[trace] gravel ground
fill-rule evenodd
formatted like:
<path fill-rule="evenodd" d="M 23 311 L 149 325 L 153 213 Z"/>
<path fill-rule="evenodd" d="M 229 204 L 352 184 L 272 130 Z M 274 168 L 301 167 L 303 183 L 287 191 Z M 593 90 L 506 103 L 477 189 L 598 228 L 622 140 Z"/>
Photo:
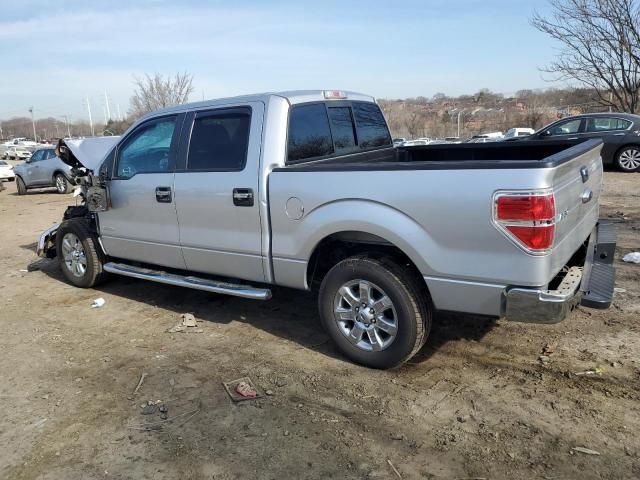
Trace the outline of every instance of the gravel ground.
<path fill-rule="evenodd" d="M 344 361 L 319 326 L 314 295 L 278 288 L 271 302 L 255 302 L 116 277 L 96 289 L 77 290 L 64 282 L 55 261 L 38 260 L 33 251 L 39 233 L 58 219 L 72 199 L 43 189 L 18 198 L 13 182 L 0 195 L 0 321 L 2 325 L 0 375 L 0 479 L 129 479 L 432 478 L 623 479 L 640 478 L 640 265 L 621 263 L 622 254 L 640 249 L 640 174 L 606 173 L 601 215 L 619 223 L 617 294 L 609 311 L 579 309 L 559 325 L 527 325 L 462 316 L 438 315 L 428 345 L 408 364 L 394 371 L 372 371 Z M 237 404 L 231 402 L 221 383 L 249 375 L 264 397 Z M 185 311 L 195 314 L 201 333 L 167 333 Z M 167 422 L 159 414 L 141 415 L 143 404 L 160 400 L 169 409 Z M 107 300 L 103 308 L 89 308 L 97 296 Z M 574 446 L 590 449 L 599 455 L 575 451 Z M 547 346 L 548 363 L 538 360 Z M 134 390 L 144 372 L 146 378 L 135 394 Z M 598 369 L 595 375 L 575 374 Z"/>

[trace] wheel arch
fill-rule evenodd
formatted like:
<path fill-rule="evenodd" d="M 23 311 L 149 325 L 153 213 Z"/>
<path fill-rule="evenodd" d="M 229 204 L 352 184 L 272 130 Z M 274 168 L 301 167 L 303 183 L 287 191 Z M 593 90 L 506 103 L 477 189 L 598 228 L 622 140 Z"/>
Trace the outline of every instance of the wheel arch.
<path fill-rule="evenodd" d="M 363 231 L 347 230 L 333 233 L 324 237 L 315 246 L 307 263 L 306 276 L 306 284 L 308 288 L 313 290 L 317 288 L 331 268 L 344 259 L 355 256 L 362 255 L 372 258 L 390 258 L 400 265 L 409 268 L 424 287 L 428 288 L 416 263 L 400 248 L 393 243 L 378 235 Z"/>

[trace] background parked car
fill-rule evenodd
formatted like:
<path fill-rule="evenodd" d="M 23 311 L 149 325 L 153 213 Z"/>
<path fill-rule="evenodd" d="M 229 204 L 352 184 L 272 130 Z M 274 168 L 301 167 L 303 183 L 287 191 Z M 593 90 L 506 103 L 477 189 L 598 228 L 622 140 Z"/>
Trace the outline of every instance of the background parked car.
<path fill-rule="evenodd" d="M 512 128 L 508 129 L 504 136 L 505 139 L 524 136 L 528 136 L 534 134 L 535 130 L 531 128 L 524 128 L 518 127 L 516 128 Z"/>
<path fill-rule="evenodd" d="M 0 182 L 9 181 L 15 181 L 15 174 L 13 170 L 13 166 L 9 164 L 4 160 L 0 160 Z"/>
<path fill-rule="evenodd" d="M 25 195 L 28 188 L 55 187 L 59 193 L 69 193 L 73 184 L 70 172 L 71 168 L 63 162 L 56 156 L 54 147 L 37 149 L 29 159 L 23 163 L 18 165 L 14 168 L 17 190 L 19 195 Z"/>
<path fill-rule="evenodd" d="M 32 154 L 26 148 L 19 146 L 9 146 L 5 152 L 3 157 L 4 159 L 19 160 L 25 160 L 29 158 Z"/>
<path fill-rule="evenodd" d="M 620 113 L 592 113 L 562 119 L 547 126 L 527 137 L 515 138 L 510 140 L 528 141 L 535 140 L 542 141 L 573 140 L 577 141 L 582 139 L 599 138 L 603 139 L 604 145 L 601 153 L 603 164 L 615 165 L 621 170 L 627 172 L 640 171 L 640 116 L 632 114 Z"/>

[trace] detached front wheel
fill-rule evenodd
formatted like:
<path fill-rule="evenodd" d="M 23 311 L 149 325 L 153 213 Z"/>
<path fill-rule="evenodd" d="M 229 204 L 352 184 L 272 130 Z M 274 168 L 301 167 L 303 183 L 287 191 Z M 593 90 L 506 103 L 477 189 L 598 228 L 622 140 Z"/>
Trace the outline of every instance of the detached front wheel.
<path fill-rule="evenodd" d="M 84 219 L 71 219 L 62 223 L 56 233 L 56 251 L 60 267 L 67 281 L 77 287 L 88 288 L 95 286 L 103 280 L 106 274 L 103 270 L 104 258 L 96 239 L 90 231 Z"/>
<path fill-rule="evenodd" d="M 424 284 L 414 272 L 389 259 L 376 259 L 358 256 L 349 258 L 336 264 L 323 279 L 319 295 L 319 305 L 323 326 L 343 353 L 354 362 L 370 367 L 383 369 L 395 367 L 410 359 L 425 343 L 431 327 L 431 304 Z"/>

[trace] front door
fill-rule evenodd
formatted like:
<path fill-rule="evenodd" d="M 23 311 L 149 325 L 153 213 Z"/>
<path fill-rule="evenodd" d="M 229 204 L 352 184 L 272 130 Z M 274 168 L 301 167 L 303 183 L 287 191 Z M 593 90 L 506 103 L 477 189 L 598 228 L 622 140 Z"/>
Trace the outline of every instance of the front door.
<path fill-rule="evenodd" d="M 26 174 L 27 178 L 25 180 L 26 186 L 33 186 L 41 184 L 44 182 L 43 175 L 43 169 L 41 164 L 43 161 L 45 153 L 45 150 L 36 150 L 30 158 L 28 163 L 25 163 Z"/>
<path fill-rule="evenodd" d="M 109 186 L 111 202 L 110 209 L 99 214 L 99 226 L 104 248 L 110 256 L 176 268 L 184 269 L 185 265 L 180 248 L 178 225 L 175 205 L 174 184 L 175 160 L 180 129 L 184 115 L 172 115 L 152 119 L 140 125 L 118 144 Z"/>
<path fill-rule="evenodd" d="M 175 179 L 176 205 L 180 229 L 180 239 L 187 268 L 194 271 L 256 281 L 264 281 L 261 251 L 261 232 L 258 197 L 260 164 L 260 154 L 264 105 L 261 101 L 246 104 L 192 113 L 185 122 L 180 164 Z"/>

